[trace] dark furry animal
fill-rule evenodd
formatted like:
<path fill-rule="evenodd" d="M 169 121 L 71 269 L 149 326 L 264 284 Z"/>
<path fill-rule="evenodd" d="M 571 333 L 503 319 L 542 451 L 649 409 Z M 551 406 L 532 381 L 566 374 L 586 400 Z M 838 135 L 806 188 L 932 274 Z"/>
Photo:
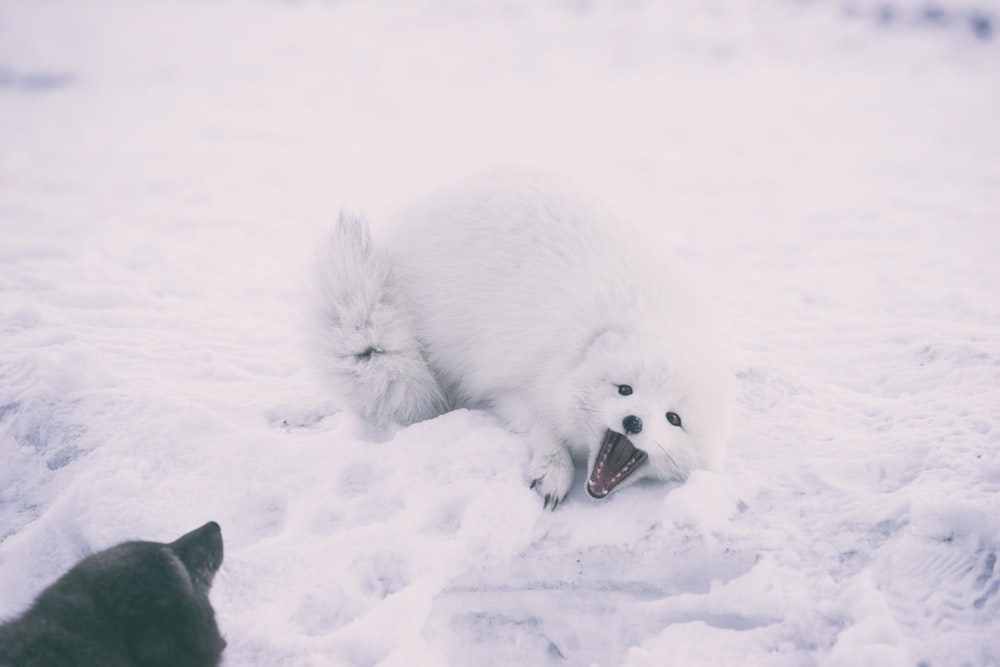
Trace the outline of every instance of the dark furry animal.
<path fill-rule="evenodd" d="M 36 601 L 20 618 L 0 627 L 0 667 L 216 667 L 226 642 L 220 635 L 208 596 L 211 583 L 223 560 L 223 543 L 219 524 L 210 522 L 169 544 L 140 541 L 124 543 L 85 558 L 39 595 Z"/>

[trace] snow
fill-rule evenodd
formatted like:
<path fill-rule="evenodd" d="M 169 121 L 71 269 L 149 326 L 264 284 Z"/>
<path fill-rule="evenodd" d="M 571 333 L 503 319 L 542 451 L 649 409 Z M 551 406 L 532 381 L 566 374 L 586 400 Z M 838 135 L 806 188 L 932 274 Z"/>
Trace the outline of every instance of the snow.
<path fill-rule="evenodd" d="M 1000 665 L 1000 255 L 1000 49 L 997 2 L 717 2 L 454 0 L 361 2 L 0 0 L 0 617 L 11 617 L 82 555 L 133 538 L 168 541 L 210 519 L 222 524 L 227 556 L 211 595 L 228 640 L 225 665 Z M 685 486 L 636 485 L 597 503 L 578 484 L 557 512 L 546 512 L 525 479 L 528 448 L 487 414 L 460 411 L 404 429 L 377 432 L 331 403 L 303 350 L 302 291 L 314 249 L 345 204 L 380 224 L 415 199 L 497 166 L 526 166 L 571 181 L 629 221 L 650 225 L 717 297 L 729 321 L 739 390 L 728 462 L 722 473 L 696 473 Z"/>

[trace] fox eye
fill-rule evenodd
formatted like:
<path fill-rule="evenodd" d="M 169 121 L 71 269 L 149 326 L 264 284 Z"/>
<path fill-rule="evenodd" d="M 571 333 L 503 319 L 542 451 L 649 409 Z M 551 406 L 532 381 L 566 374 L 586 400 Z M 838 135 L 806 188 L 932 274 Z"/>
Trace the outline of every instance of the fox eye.
<path fill-rule="evenodd" d="M 667 412 L 666 417 L 667 421 L 672 425 L 676 427 L 680 427 L 682 422 L 680 417 L 677 413 L 673 412 Z"/>
<path fill-rule="evenodd" d="M 630 396 L 633 392 L 632 387 L 628 385 L 617 385 L 618 393 L 623 396 Z"/>

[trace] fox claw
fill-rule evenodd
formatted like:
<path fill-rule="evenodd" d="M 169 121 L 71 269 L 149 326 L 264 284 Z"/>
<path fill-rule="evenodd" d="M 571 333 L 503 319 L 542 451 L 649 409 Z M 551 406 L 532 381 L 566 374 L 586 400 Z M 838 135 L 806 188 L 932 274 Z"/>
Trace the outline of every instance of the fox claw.
<path fill-rule="evenodd" d="M 554 510 L 564 501 L 570 490 L 572 483 L 572 474 L 573 470 L 571 466 L 555 465 L 550 464 L 542 470 L 536 470 L 529 487 L 536 491 L 543 498 L 543 508 Z"/>
<path fill-rule="evenodd" d="M 553 511 L 565 500 L 565 496 L 561 496 L 554 493 L 547 493 L 542 496 L 543 500 L 543 508 Z M 531 485 L 531 489 L 535 489 L 543 480 L 534 480 Z"/>

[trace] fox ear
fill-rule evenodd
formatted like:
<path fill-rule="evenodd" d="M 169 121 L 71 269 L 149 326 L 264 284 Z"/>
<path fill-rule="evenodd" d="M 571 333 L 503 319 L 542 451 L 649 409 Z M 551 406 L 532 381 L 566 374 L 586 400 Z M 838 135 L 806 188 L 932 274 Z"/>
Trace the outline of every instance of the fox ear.
<path fill-rule="evenodd" d="M 591 357 L 592 355 L 619 349 L 626 345 L 626 337 L 624 333 L 618 329 L 606 328 L 595 334 L 586 348 L 586 356 Z"/>
<path fill-rule="evenodd" d="M 201 527 L 182 536 L 167 546 L 183 563 L 191 576 L 198 586 L 206 591 L 210 585 L 215 573 L 221 565 L 223 558 L 223 542 L 219 525 L 214 522 L 209 522 Z"/>

